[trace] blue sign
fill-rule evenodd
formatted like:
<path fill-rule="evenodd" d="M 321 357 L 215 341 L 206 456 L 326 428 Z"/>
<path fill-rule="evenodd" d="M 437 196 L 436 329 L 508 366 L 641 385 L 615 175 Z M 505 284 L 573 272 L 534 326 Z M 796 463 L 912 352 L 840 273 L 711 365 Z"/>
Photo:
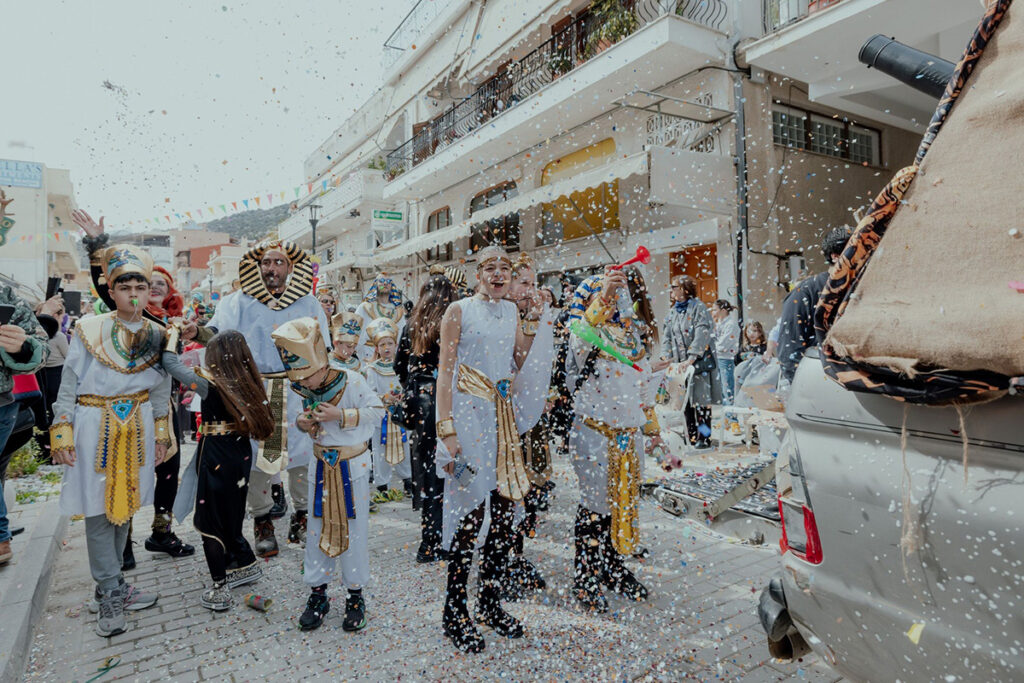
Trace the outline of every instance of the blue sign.
<path fill-rule="evenodd" d="M 0 186 L 35 188 L 42 188 L 43 172 L 43 165 L 39 163 L 0 159 Z"/>

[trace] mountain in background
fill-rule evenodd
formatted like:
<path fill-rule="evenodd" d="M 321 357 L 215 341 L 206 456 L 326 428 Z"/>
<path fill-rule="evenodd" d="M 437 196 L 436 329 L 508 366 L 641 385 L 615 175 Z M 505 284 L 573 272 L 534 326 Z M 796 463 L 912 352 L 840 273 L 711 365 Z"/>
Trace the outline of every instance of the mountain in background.
<path fill-rule="evenodd" d="M 240 240 L 258 240 L 275 231 L 277 225 L 288 217 L 288 204 L 282 204 L 269 209 L 258 209 L 240 212 L 207 222 L 202 225 L 209 231 L 222 232 Z"/>

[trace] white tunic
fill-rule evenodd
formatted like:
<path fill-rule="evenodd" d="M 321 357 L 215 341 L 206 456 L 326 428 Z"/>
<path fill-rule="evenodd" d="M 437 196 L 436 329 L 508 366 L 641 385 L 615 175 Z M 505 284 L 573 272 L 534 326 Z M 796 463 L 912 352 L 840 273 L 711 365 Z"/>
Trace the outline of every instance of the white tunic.
<path fill-rule="evenodd" d="M 512 377 L 516 374 L 514 355 L 519 315 L 515 304 L 506 300 L 491 302 L 478 297 L 469 297 L 452 304 L 460 307 L 462 318 L 452 390 L 452 417 L 462 453 L 461 460 L 475 468 L 476 474 L 467 486 L 463 486 L 455 479 L 446 475 L 443 468 L 451 459 L 440 439 L 436 461 L 437 474 L 445 479 L 443 545 L 449 547 L 457 526 L 464 517 L 489 498 L 490 492 L 496 488 L 497 428 L 495 403 L 460 392 L 457 388 L 459 365 L 465 364 L 483 373 L 493 382 Z M 534 426 L 542 411 L 550 378 L 553 345 L 551 311 L 545 308 L 527 360 L 513 382 L 513 403 L 520 435 Z"/>
<path fill-rule="evenodd" d="M 646 357 L 637 363 L 641 368 L 641 373 L 603 355 L 598 355 L 593 373 L 582 383 L 575 402 L 575 418 L 570 435 L 570 454 L 580 485 L 582 506 L 594 512 L 605 515 L 611 512 L 608 500 L 608 437 L 584 425 L 583 418 L 595 419 L 611 427 L 638 427 L 633 443 L 638 459 L 643 462 L 643 437 L 640 430 L 647 421 L 642 408 L 653 404 L 663 373 L 652 373 L 650 363 Z M 570 334 L 570 347 L 577 369 L 582 369 L 593 346 Z M 576 373 L 572 373 L 570 387 L 574 386 Z"/>
<path fill-rule="evenodd" d="M 308 467 L 308 497 L 310 508 L 307 525 L 303 580 L 307 585 L 316 586 L 339 579 L 336 569 L 337 562 L 341 563 L 341 579 L 348 589 L 365 587 L 370 577 L 368 555 L 369 477 L 371 465 L 368 451 L 348 461 L 349 465 L 356 518 L 348 522 L 349 548 L 337 558 L 328 557 L 319 548 L 322 519 L 313 515 L 315 496 L 317 458 L 311 458 Z M 323 428 L 316 438 L 317 443 L 326 446 L 349 446 L 365 443 L 371 436 L 374 424 L 379 424 L 383 414 L 383 406 L 360 373 L 344 370 L 347 376 L 345 392 L 336 405 L 341 409 L 358 409 L 360 413 L 359 424 L 354 428 L 342 429 L 340 422 L 322 423 Z"/>
<path fill-rule="evenodd" d="M 244 335 L 260 372 L 264 374 L 282 373 L 286 370 L 270 333 L 285 322 L 301 317 L 311 317 L 319 321 L 325 343 L 330 345 L 331 339 L 327 318 L 319 301 L 311 295 L 303 296 L 285 309 L 273 310 L 242 291 L 237 291 L 225 297 L 217 307 L 215 313 L 208 326 L 220 331 L 237 330 Z M 312 455 L 312 442 L 308 435 L 297 429 L 294 424 L 301 409 L 301 397 L 292 391 L 285 391 L 288 427 L 287 440 L 288 468 L 306 466 Z"/>
<path fill-rule="evenodd" d="M 105 514 L 106 474 L 94 470 L 103 408 L 76 404 L 72 395 L 90 394 L 111 397 L 146 391 L 151 392 L 150 400 L 140 406 L 144 430 L 145 458 L 139 469 L 139 502 L 141 508 L 152 503 L 155 480 L 153 402 L 161 402 L 165 409 L 160 413 L 165 415 L 170 389 L 170 377 L 157 365 L 133 374 L 121 373 L 99 362 L 88 350 L 77 334 L 72 338 L 65 362 L 61 395 L 54 407 L 55 415 L 70 413 L 73 427 L 76 462 L 74 466 L 65 467 L 60 499 L 60 509 L 63 514 L 93 516 Z"/>
<path fill-rule="evenodd" d="M 373 466 L 373 474 L 374 482 L 377 486 L 390 485 L 393 473 L 403 480 L 411 478 L 410 444 L 408 440 L 408 432 L 406 440 L 402 445 L 405 457 L 401 462 L 394 466 L 388 463 L 385 458 L 385 446 L 382 442 L 382 420 L 377 420 L 371 443 Z M 385 395 L 395 392 L 401 393 L 402 389 L 398 376 L 392 369 L 391 374 L 383 374 L 374 362 L 370 362 L 363 367 L 367 383 L 371 390 L 382 399 Z"/>
<path fill-rule="evenodd" d="M 368 340 L 367 329 L 368 325 L 377 318 L 384 317 L 394 321 L 393 314 L 394 308 L 389 304 L 383 308 L 387 309 L 383 312 L 378 309 L 378 304 L 374 301 L 369 302 L 363 301 L 356 307 L 356 312 L 362 319 L 363 323 L 356 349 L 356 356 L 365 364 L 373 360 L 375 353 L 373 346 L 367 344 Z M 406 324 L 404 312 L 396 324 L 399 339 Z"/>

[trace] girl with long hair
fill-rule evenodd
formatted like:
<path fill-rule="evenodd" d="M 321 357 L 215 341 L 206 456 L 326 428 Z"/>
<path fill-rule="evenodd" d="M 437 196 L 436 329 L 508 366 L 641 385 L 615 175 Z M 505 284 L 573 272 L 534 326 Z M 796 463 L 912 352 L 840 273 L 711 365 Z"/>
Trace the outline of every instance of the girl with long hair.
<path fill-rule="evenodd" d="M 213 586 L 200 597 L 201 606 L 216 611 L 228 610 L 232 603 L 231 588 L 255 582 L 263 574 L 250 545 L 242 534 L 250 472 L 255 452 L 252 440 L 264 440 L 272 434 L 274 426 L 262 379 L 244 336 L 239 331 L 229 330 L 215 335 L 206 345 L 205 366 L 194 370 L 184 365 L 174 350 L 181 330 L 173 325 L 168 331 L 162 362 L 164 369 L 185 386 L 191 387 L 201 398 L 202 428 L 196 454 L 186 471 L 173 510 L 180 521 L 194 509 L 194 526 L 201 535 Z"/>
<path fill-rule="evenodd" d="M 419 298 L 411 313 L 410 321 L 401 334 L 395 364 L 395 369 L 404 388 L 406 421 L 409 431 L 413 481 L 413 507 L 421 510 L 421 539 L 416 558 L 418 563 L 425 564 L 443 559 L 442 536 L 442 513 L 444 482 L 436 474 L 434 457 L 437 441 L 435 427 L 435 403 L 441 321 L 450 304 L 459 298 L 455 282 L 442 272 L 432 275 L 420 290 Z M 455 281 L 462 271 L 452 271 Z"/>

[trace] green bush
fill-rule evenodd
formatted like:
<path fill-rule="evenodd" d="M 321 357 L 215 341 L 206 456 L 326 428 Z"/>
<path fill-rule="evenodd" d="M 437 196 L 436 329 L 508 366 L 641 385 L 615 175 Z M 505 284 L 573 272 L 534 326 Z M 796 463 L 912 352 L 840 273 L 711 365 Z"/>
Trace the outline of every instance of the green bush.
<path fill-rule="evenodd" d="M 35 439 L 31 439 L 12 455 L 7 471 L 7 477 L 12 479 L 33 474 L 38 470 L 40 463 L 38 458 L 41 454 L 40 449 Z"/>

